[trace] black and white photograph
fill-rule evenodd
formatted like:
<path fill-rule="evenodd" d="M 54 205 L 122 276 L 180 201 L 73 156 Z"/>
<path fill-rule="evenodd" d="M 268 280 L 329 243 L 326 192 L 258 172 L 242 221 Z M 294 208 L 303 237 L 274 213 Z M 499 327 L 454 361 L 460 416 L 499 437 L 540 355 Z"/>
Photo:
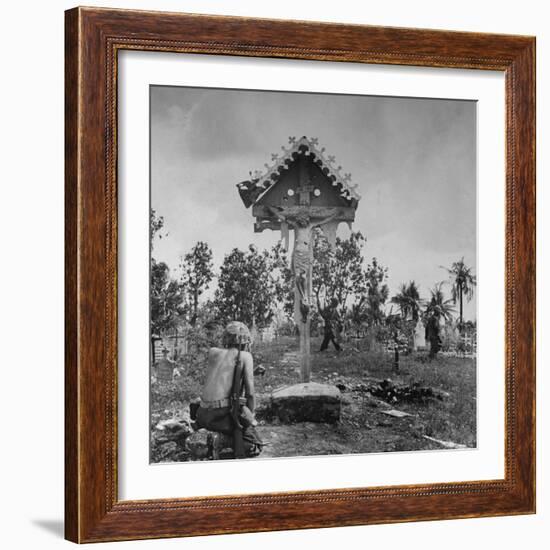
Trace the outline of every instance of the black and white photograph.
<path fill-rule="evenodd" d="M 48 3 L 5 3 L 3 65 L 10 84 L 2 86 L 4 194 L 3 344 L 3 548 L 63 550 L 70 544 L 117 544 L 161 550 L 184 543 L 186 550 L 260 550 L 353 548 L 364 544 L 385 550 L 463 550 L 488 540 L 500 550 L 546 549 L 550 509 L 549 443 L 550 401 L 539 396 L 550 389 L 545 360 L 550 359 L 550 292 L 544 282 L 550 275 L 550 193 L 540 184 L 550 172 L 549 147 L 550 44 L 546 4 L 530 0 L 502 9 L 502 2 L 355 2 L 120 0 Z"/>
<path fill-rule="evenodd" d="M 477 348 L 476 101 L 464 100 L 151 85 L 150 90 L 150 463 L 160 463 L 422 451 L 454 451 L 477 448 L 476 352 Z"/>

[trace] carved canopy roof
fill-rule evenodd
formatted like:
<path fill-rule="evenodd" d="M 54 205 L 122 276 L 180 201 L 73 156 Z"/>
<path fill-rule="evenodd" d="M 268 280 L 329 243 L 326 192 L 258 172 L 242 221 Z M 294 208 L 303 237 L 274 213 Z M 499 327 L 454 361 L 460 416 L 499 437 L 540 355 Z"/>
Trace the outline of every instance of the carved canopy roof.
<path fill-rule="evenodd" d="M 293 137 L 289 137 L 289 148 L 281 147 L 282 154 L 271 154 L 272 165 L 264 164 L 264 171 L 256 171 L 251 174 L 251 180 L 240 182 L 237 186 L 242 200 L 247 208 L 257 203 L 270 189 L 274 187 L 285 172 L 301 155 L 309 156 L 325 175 L 340 196 L 349 206 L 356 207 L 360 197 L 356 190 L 357 186 L 351 183 L 351 174 L 342 172 L 342 167 L 337 165 L 334 156 L 326 154 L 324 147 L 319 147 L 317 139 L 304 136 L 297 140 Z"/>

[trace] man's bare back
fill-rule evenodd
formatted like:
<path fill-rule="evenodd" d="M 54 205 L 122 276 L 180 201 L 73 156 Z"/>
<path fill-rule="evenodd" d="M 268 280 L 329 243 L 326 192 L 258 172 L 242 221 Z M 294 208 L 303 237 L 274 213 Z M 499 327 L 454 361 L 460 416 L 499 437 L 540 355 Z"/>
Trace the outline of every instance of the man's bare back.
<path fill-rule="evenodd" d="M 226 349 L 213 347 L 209 349 L 208 358 L 208 363 L 204 386 L 201 396 L 201 399 L 206 402 L 212 402 L 229 398 L 232 390 L 236 358 L 239 351 L 235 348 Z M 248 406 L 253 413 L 254 407 L 254 398 L 253 361 L 251 353 L 246 351 L 240 351 L 240 361 L 243 367 L 243 375 L 245 394 L 247 396 Z"/>

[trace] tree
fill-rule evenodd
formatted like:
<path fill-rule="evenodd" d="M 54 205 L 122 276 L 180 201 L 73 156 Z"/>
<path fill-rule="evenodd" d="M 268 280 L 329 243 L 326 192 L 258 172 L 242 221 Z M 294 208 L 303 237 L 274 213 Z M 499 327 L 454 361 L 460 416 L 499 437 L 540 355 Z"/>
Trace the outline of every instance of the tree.
<path fill-rule="evenodd" d="M 247 252 L 235 248 L 225 256 L 218 280 L 218 287 L 215 294 L 214 303 L 218 311 L 219 318 L 225 322 L 232 320 L 239 320 L 250 326 L 261 328 L 268 326 L 276 311 L 278 298 L 284 294 L 278 274 L 278 262 L 269 251 L 259 252 L 255 246 L 250 245 Z"/>
<path fill-rule="evenodd" d="M 208 244 L 202 241 L 198 241 L 191 251 L 185 255 L 180 266 L 182 273 L 182 284 L 188 297 L 190 312 L 190 325 L 195 326 L 197 318 L 199 303 L 199 298 L 208 287 L 214 276 L 213 267 L 212 252 Z"/>
<path fill-rule="evenodd" d="M 165 331 L 175 328 L 179 320 L 186 313 L 185 302 L 185 296 L 181 285 L 176 281 L 170 278 L 168 266 L 163 262 L 158 263 L 153 258 L 151 266 L 151 285 L 150 298 L 151 320 L 151 333 L 158 335 Z"/>
<path fill-rule="evenodd" d="M 362 248 L 366 240 L 360 232 L 351 232 L 349 239 L 336 238 L 336 244 L 334 248 L 330 247 L 327 239 L 319 229 L 314 232 L 314 246 L 313 253 L 314 257 L 312 286 L 316 302 L 321 309 L 325 309 L 333 299 L 338 300 L 342 316 L 347 312 L 347 303 L 349 298 L 354 298 L 354 302 L 358 302 L 367 292 L 367 282 L 363 266 Z"/>
<path fill-rule="evenodd" d="M 365 262 L 362 251 L 366 240 L 360 232 L 352 232 L 348 239 L 337 238 L 334 249 L 330 248 L 327 240 L 321 231 L 316 231 L 314 238 L 313 290 L 318 306 L 324 310 L 334 297 L 339 301 L 341 317 L 348 317 L 357 330 L 365 323 L 368 327 L 379 325 L 383 322 L 384 314 L 384 305 L 389 295 L 389 290 L 386 283 L 387 275 L 387 269 L 378 263 L 375 257 L 365 269 Z"/>
<path fill-rule="evenodd" d="M 156 215 L 156 211 L 154 209 L 150 209 L 150 250 L 152 253 L 154 240 L 157 235 L 161 240 L 163 235 L 159 232 L 164 228 L 164 217 Z"/>
<path fill-rule="evenodd" d="M 410 306 L 407 294 L 407 286 L 404 282 L 399 286 L 399 290 L 397 294 L 391 298 L 391 302 L 397 305 L 400 312 L 402 318 L 406 319 L 409 314 Z"/>
<path fill-rule="evenodd" d="M 369 327 L 382 325 L 384 318 L 384 306 L 389 296 L 389 289 L 386 283 L 387 275 L 387 269 L 379 264 L 377 258 L 372 258 L 371 262 L 367 267 L 365 271 L 366 288 L 365 315 L 365 321 Z"/>
<path fill-rule="evenodd" d="M 424 318 L 427 319 L 431 317 L 435 318 L 438 321 L 442 319 L 446 320 L 450 320 L 454 311 L 452 304 L 453 302 L 452 298 L 447 300 L 442 289 L 444 283 L 441 282 L 434 285 L 434 286 L 430 291 L 431 296 L 426 306 L 424 313 Z"/>
<path fill-rule="evenodd" d="M 176 327 L 180 317 L 184 315 L 186 310 L 185 305 L 185 297 L 181 285 L 176 281 L 170 278 L 169 268 L 165 262 L 157 262 L 152 255 L 153 249 L 153 243 L 156 236 L 162 238 L 161 232 L 164 227 L 164 218 L 161 216 L 157 216 L 155 210 L 150 209 L 150 242 L 151 260 L 150 283 L 150 301 L 151 333 L 158 335 L 165 331 Z"/>
<path fill-rule="evenodd" d="M 463 298 L 465 297 L 468 302 L 472 299 L 474 292 L 474 288 L 476 285 L 476 278 L 472 272 L 472 268 L 466 266 L 463 257 L 458 261 L 453 263 L 450 269 L 443 267 L 449 274 L 451 280 L 452 296 L 453 301 L 456 305 L 457 299 L 459 302 L 459 329 L 462 330 L 463 324 Z"/>
<path fill-rule="evenodd" d="M 289 320 L 293 322 L 294 308 L 294 280 L 289 260 L 288 253 L 280 240 L 276 245 L 273 246 L 270 253 L 272 264 L 272 275 L 276 283 L 275 287 L 276 293 L 276 299 L 279 305 L 283 310 Z"/>
<path fill-rule="evenodd" d="M 418 287 L 415 281 L 410 281 L 408 284 L 402 283 L 399 288 L 399 292 L 394 296 L 392 297 L 391 302 L 396 304 L 398 306 L 401 315 L 404 320 L 418 321 L 420 315 L 421 301 Z"/>
<path fill-rule="evenodd" d="M 444 282 L 439 282 L 430 291 L 431 297 L 424 311 L 424 322 L 426 334 L 426 340 L 430 342 L 430 347 L 429 358 L 434 358 L 441 348 L 440 323 L 442 319 L 447 320 L 451 319 L 453 310 L 452 303 L 452 299 L 446 299 L 442 289 Z"/>

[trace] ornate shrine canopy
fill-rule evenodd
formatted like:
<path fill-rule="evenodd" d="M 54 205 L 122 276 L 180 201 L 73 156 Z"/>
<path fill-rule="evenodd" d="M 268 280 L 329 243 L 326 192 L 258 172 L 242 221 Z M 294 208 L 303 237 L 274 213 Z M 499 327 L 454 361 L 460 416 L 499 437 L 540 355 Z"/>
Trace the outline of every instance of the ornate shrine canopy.
<path fill-rule="evenodd" d="M 310 218 L 321 218 L 336 211 L 338 220 L 350 222 L 354 220 L 355 213 L 360 197 L 356 190 L 357 185 L 351 185 L 351 174 L 342 172 L 342 167 L 336 165 L 334 156 L 326 155 L 324 147 L 319 147 L 317 139 L 304 136 L 297 140 L 293 137 L 289 137 L 289 148 L 281 147 L 283 154 L 272 154 L 272 165 L 265 164 L 265 170 L 251 173 L 251 179 L 237 184 L 240 196 L 246 208 L 253 206 L 253 214 L 256 218 L 255 231 L 266 229 L 280 229 L 281 223 L 273 213 L 274 208 L 288 215 L 296 215 L 305 211 Z"/>
<path fill-rule="evenodd" d="M 325 148 L 319 148 L 317 139 L 303 136 L 299 140 L 289 137 L 290 148 L 282 147 L 283 155 L 272 155 L 272 166 L 265 164 L 265 171 L 251 174 L 251 179 L 237 184 L 240 196 L 246 208 L 252 207 L 252 213 L 256 220 L 254 227 L 255 232 L 261 232 L 266 229 L 280 230 L 285 249 L 289 249 L 289 230 L 294 230 L 294 242 L 291 265 L 294 281 L 294 319 L 299 329 L 302 380 L 308 383 L 310 379 L 310 333 L 312 294 L 313 250 L 313 231 L 319 227 L 331 247 L 335 246 L 338 224 L 346 221 L 351 227 L 360 197 L 351 182 L 351 174 L 342 174 L 342 166 L 335 166 L 334 156 L 325 156 Z"/>

